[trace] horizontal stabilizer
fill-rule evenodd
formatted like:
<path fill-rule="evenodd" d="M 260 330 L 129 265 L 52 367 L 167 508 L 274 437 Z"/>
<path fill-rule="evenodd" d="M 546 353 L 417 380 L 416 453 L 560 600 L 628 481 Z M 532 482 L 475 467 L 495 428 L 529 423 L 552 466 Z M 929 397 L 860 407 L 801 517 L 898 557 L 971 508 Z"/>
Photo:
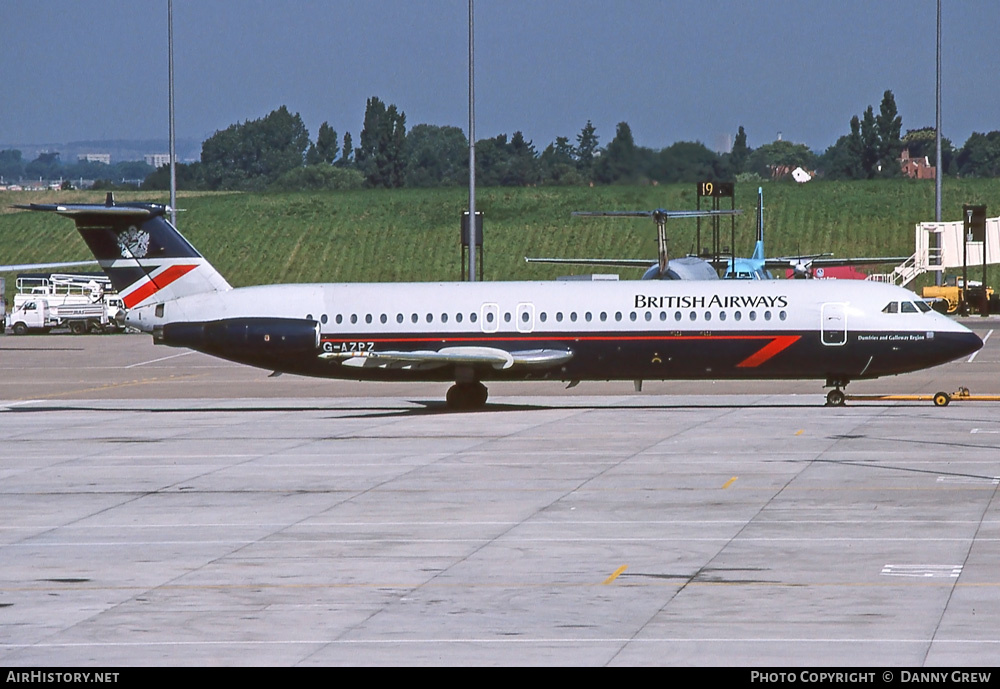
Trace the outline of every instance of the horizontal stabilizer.
<path fill-rule="evenodd" d="M 663 218 L 667 219 L 730 216 L 740 215 L 744 212 L 740 209 L 728 210 L 694 210 L 674 211 L 659 209 L 650 211 L 575 211 L 570 214 L 577 217 L 644 217 Z"/>
<path fill-rule="evenodd" d="M 69 204 L 65 205 L 59 204 L 17 204 L 11 207 L 25 210 L 54 212 L 60 215 L 70 217 L 84 215 L 102 215 L 118 217 L 144 218 L 153 216 L 153 211 L 148 208 L 129 206 L 107 206 L 92 204 Z"/>

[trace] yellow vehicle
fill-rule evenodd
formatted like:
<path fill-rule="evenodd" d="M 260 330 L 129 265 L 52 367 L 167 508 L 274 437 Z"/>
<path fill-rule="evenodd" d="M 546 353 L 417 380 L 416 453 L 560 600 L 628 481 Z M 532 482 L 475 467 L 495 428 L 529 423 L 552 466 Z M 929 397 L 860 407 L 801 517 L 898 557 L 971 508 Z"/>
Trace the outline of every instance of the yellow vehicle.
<path fill-rule="evenodd" d="M 959 309 L 963 298 L 964 286 L 962 278 L 955 276 L 948 276 L 942 286 L 927 286 L 922 289 L 922 295 L 924 299 L 936 301 L 935 309 L 949 314 L 955 314 Z M 964 295 L 970 312 L 979 313 L 983 300 L 983 287 L 981 282 L 970 280 L 967 294 Z M 991 313 L 996 312 L 1000 306 L 1000 295 L 995 295 L 992 287 L 985 287 L 985 297 L 989 302 L 989 309 Z"/>

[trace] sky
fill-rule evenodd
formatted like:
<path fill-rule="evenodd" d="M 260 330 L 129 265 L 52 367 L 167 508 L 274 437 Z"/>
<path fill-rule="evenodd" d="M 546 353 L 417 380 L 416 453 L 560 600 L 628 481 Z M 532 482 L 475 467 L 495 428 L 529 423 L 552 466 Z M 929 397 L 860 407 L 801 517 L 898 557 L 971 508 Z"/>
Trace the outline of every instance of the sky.
<path fill-rule="evenodd" d="M 659 149 L 678 141 L 700 141 L 714 150 L 726 150 L 739 126 L 744 126 L 751 148 L 782 138 L 821 152 L 849 131 L 850 119 L 871 105 L 877 112 L 885 90 L 892 90 L 905 130 L 935 125 L 936 0 L 476 0 L 475 5 L 475 132 L 477 140 L 520 130 L 539 152 L 561 135 L 574 140 L 590 119 L 603 146 L 612 140 L 618 122 L 627 121 L 638 145 Z M 201 140 L 233 124 L 263 117 L 283 105 L 301 116 L 313 139 L 323 121 L 358 141 L 367 99 L 375 96 L 405 112 L 407 129 L 422 123 L 468 129 L 468 0 L 173 0 L 176 136 Z M 0 145 L 112 139 L 166 139 L 168 131 L 167 0 L 0 0 Z M 995 0 L 943 0 L 943 134 L 960 147 L 972 132 L 1000 130 L 1000 11 Z"/>

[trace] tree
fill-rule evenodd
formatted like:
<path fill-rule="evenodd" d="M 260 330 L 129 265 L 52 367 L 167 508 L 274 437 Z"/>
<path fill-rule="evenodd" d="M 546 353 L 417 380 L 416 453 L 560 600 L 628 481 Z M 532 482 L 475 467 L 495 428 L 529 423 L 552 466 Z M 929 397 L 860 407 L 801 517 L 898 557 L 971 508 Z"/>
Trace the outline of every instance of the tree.
<path fill-rule="evenodd" d="M 995 177 L 1000 176 L 1000 131 L 992 131 L 986 134 L 973 133 L 959 152 L 956 161 L 960 175 L 966 177 Z"/>
<path fill-rule="evenodd" d="M 893 94 L 890 90 L 885 90 L 879 114 L 875 119 L 878 145 L 877 150 L 879 166 L 879 177 L 898 177 L 901 173 L 899 160 L 902 148 L 901 137 L 901 117 L 898 113 Z"/>
<path fill-rule="evenodd" d="M 457 127 L 422 124 L 416 126 L 406 135 L 406 146 L 407 162 L 405 174 L 405 183 L 407 187 L 422 187 L 455 186 L 462 184 L 468 175 L 468 143 L 463 130 Z"/>
<path fill-rule="evenodd" d="M 936 165 L 936 132 L 934 127 L 926 127 L 915 130 L 907 130 L 901 141 L 902 147 L 908 151 L 911 158 L 919 158 L 926 157 L 931 165 Z M 947 137 L 942 137 L 942 168 L 945 175 L 954 174 L 953 165 L 955 158 L 955 151 L 952 143 Z"/>
<path fill-rule="evenodd" d="M 25 176 L 25 164 L 22 158 L 22 151 L 14 149 L 0 151 L 0 177 L 6 181 L 19 180 Z"/>
<path fill-rule="evenodd" d="M 868 106 L 860 123 L 860 134 L 862 146 L 862 167 L 864 178 L 871 179 L 878 173 L 879 147 L 877 126 L 872 106 Z"/>
<path fill-rule="evenodd" d="M 62 174 L 62 167 L 59 158 L 59 152 L 43 152 L 34 160 L 28 163 L 25 168 L 25 173 L 28 178 L 51 179 L 59 178 Z"/>
<path fill-rule="evenodd" d="M 637 165 L 639 158 L 631 130 L 627 122 L 621 122 L 617 125 L 615 137 L 608 145 L 605 151 L 596 164 L 594 174 L 596 180 L 606 184 L 621 182 L 635 182 L 639 176 Z"/>
<path fill-rule="evenodd" d="M 582 184 L 583 179 L 576 167 L 575 150 L 567 137 L 557 137 L 556 141 L 548 146 L 539 157 L 539 169 L 542 183 L 550 183 L 564 185 Z"/>
<path fill-rule="evenodd" d="M 726 176 L 721 174 L 721 161 L 718 155 L 699 142 L 678 142 L 661 150 L 655 157 L 655 165 L 650 172 L 652 177 L 662 183 L 688 182 L 693 183 L 708 179 L 716 179 Z"/>
<path fill-rule="evenodd" d="M 330 127 L 326 121 L 319 128 L 315 147 L 319 163 L 333 164 L 337 157 L 338 153 L 338 137 L 337 132 Z"/>
<path fill-rule="evenodd" d="M 355 163 L 364 175 L 368 186 L 392 188 L 402 186 L 406 164 L 405 153 L 405 113 L 399 112 L 394 104 L 387 107 L 376 97 L 371 97 L 367 102 L 363 128 L 360 135 L 360 145 L 355 152 Z"/>
<path fill-rule="evenodd" d="M 825 175 L 831 179 L 840 180 L 862 179 L 866 177 L 863 165 L 863 144 L 860 131 L 860 119 L 855 115 L 851 121 L 851 133 L 842 137 L 824 153 L 819 164 Z"/>
<path fill-rule="evenodd" d="M 537 154 L 531 140 L 525 140 L 522 131 L 516 131 L 512 137 L 508 147 L 509 155 L 508 166 L 501 184 L 508 186 L 523 186 L 537 184 L 540 179 L 540 170 L 537 159 Z"/>
<path fill-rule="evenodd" d="M 344 136 L 343 143 L 342 153 L 340 158 L 337 162 L 338 165 L 347 167 L 352 166 L 354 162 L 353 157 L 353 144 L 350 132 L 346 132 Z"/>
<path fill-rule="evenodd" d="M 595 128 L 589 119 L 586 124 L 576 138 L 577 144 L 575 151 L 575 158 L 578 170 L 587 179 L 592 179 L 594 160 L 600 153 L 599 143 Z"/>
<path fill-rule="evenodd" d="M 743 126 L 740 125 L 730 154 L 729 162 L 732 176 L 742 173 L 745 169 L 748 157 L 752 151 L 747 144 L 747 137 Z"/>
<path fill-rule="evenodd" d="M 309 136 L 299 114 L 291 115 L 284 105 L 261 119 L 233 125 L 223 131 L 217 132 L 203 143 L 201 159 L 205 183 L 210 190 L 227 189 L 262 190 L 287 171 L 302 166 L 305 152 L 309 144 Z"/>
<path fill-rule="evenodd" d="M 789 173 L 796 167 L 811 168 L 815 167 L 816 157 L 808 147 L 803 144 L 796 144 L 782 139 L 760 147 L 753 152 L 748 161 L 748 170 L 755 172 L 766 178 Z"/>

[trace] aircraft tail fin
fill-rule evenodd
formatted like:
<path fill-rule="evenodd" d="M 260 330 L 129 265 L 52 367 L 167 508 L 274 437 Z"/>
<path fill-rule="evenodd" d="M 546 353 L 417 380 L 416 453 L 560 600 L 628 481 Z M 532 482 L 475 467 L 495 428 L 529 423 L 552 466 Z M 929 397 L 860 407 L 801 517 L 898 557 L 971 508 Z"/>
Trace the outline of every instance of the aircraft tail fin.
<path fill-rule="evenodd" d="M 765 259 L 764 246 L 763 200 L 762 187 L 758 187 L 757 222 L 757 231 L 755 248 L 752 258 L 761 261 Z"/>
<path fill-rule="evenodd" d="M 31 204 L 14 206 L 30 210 L 54 212 L 73 219 L 80 234 L 122 298 L 126 308 L 169 301 L 177 298 L 205 292 L 219 292 L 231 289 L 229 284 L 166 218 L 167 207 L 149 203 L 116 203 L 109 192 L 106 204 Z"/>

